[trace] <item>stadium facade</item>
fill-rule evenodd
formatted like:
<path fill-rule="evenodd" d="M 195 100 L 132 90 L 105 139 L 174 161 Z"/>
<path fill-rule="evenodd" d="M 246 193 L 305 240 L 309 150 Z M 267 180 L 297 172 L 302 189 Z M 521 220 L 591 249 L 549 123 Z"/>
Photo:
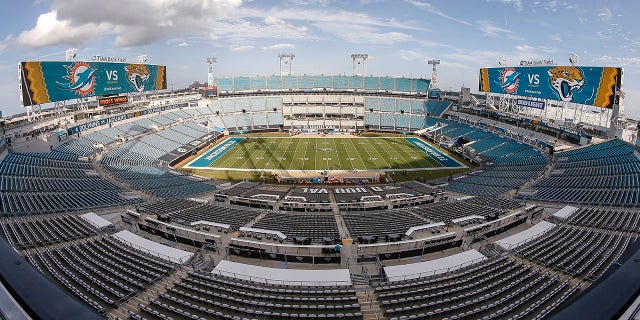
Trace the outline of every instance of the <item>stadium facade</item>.
<path fill-rule="evenodd" d="M 428 79 L 346 76 L 268 76 L 220 78 L 203 92 L 132 94 L 115 105 L 88 106 L 81 96 L 77 109 L 38 113 L 36 121 L 17 118 L 4 122 L 0 167 L 2 252 L 6 258 L 0 266 L 4 290 L 0 295 L 4 318 L 81 319 L 274 319 L 345 318 L 353 319 L 632 318 L 637 307 L 637 259 L 637 238 L 640 226 L 640 161 L 636 146 L 608 134 L 603 128 L 561 124 L 521 111 L 550 104 L 522 102 L 519 108 L 498 108 L 466 91 L 430 96 Z M 318 137 L 371 134 L 410 137 L 427 150 L 440 150 L 472 168 L 434 180 L 425 172 L 414 181 L 371 183 L 361 175 L 349 180 L 321 172 L 294 172 L 287 183 L 235 182 L 205 178 L 179 169 L 187 162 L 241 135 L 286 135 Z M 61 90 L 86 90 L 86 84 L 70 83 Z M 403 167 L 377 169 L 403 175 Z M 155 80 L 158 89 L 166 88 L 166 82 Z M 231 144 L 219 153 L 237 148 Z"/>

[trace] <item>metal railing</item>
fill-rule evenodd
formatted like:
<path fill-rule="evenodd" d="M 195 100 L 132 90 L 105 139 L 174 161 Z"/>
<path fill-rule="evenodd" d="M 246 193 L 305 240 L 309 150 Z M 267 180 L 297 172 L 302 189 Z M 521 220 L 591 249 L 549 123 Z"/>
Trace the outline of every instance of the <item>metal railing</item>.
<path fill-rule="evenodd" d="M 488 259 L 485 257 L 480 257 L 454 266 L 423 272 L 403 275 L 397 276 L 387 277 L 388 282 L 403 281 L 427 277 L 448 273 L 454 271 L 465 268 L 483 261 Z"/>

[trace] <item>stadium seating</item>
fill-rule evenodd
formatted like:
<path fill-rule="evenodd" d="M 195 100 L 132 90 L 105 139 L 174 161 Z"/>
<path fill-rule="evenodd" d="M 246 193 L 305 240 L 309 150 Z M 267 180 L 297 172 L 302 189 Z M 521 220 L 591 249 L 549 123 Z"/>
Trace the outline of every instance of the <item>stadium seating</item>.
<path fill-rule="evenodd" d="M 396 127 L 399 128 L 405 129 L 409 129 L 410 125 L 409 119 L 409 115 L 407 114 L 400 114 L 395 116 L 396 120 Z"/>
<path fill-rule="evenodd" d="M 77 160 L 77 156 L 59 156 L 60 160 L 53 158 L 51 154 L 40 154 L 36 153 L 24 154 L 15 153 L 7 156 L 0 164 L 0 196 L 3 215 L 21 215 L 41 213 L 62 212 L 72 210 L 80 210 L 108 206 L 122 205 L 139 201 L 132 199 L 127 199 L 121 195 L 125 190 L 98 175 L 89 163 Z M 59 153 L 51 153 L 55 155 Z"/>
<path fill-rule="evenodd" d="M 169 274 L 176 266 L 132 248 L 109 236 L 102 237 L 72 244 L 61 244 L 36 250 L 34 255 L 30 255 L 31 262 L 44 272 L 48 274 L 71 292 L 99 311 L 104 311 L 118 306 L 129 296 L 140 292 L 153 283 Z"/>
<path fill-rule="evenodd" d="M 292 213 L 269 213 L 257 221 L 253 226 L 255 228 L 279 231 L 285 234 L 289 239 L 296 238 L 307 238 L 316 243 L 321 242 L 323 238 L 340 238 L 335 219 L 333 215 L 322 215 L 320 214 L 312 215 Z"/>
<path fill-rule="evenodd" d="M 181 199 L 174 199 L 153 203 L 148 203 L 137 207 L 137 210 L 142 213 L 161 215 L 165 215 L 171 218 L 173 222 L 189 226 L 194 221 L 207 221 L 222 224 L 227 224 L 236 230 L 245 225 L 256 218 L 262 212 L 255 210 L 242 209 L 211 204 L 205 204 L 189 200 Z"/>
<path fill-rule="evenodd" d="M 393 130 L 395 127 L 395 123 L 394 114 L 382 113 L 380 115 L 380 125 L 381 129 L 385 128 Z"/>
<path fill-rule="evenodd" d="M 442 134 L 450 139 L 462 136 L 473 141 L 464 146 L 473 149 L 476 153 L 490 160 L 492 164 L 486 165 L 476 172 L 457 178 L 453 181 L 448 182 L 443 189 L 473 195 L 494 196 L 499 195 L 521 186 L 544 173 L 548 162 L 536 148 L 522 143 L 469 126 L 469 125 L 448 120 L 439 119 L 438 122 L 446 125 L 442 130 Z"/>
<path fill-rule="evenodd" d="M 463 201 L 465 202 L 449 203 L 441 203 L 421 206 L 412 208 L 411 210 L 431 222 L 445 222 L 450 223 L 452 220 L 468 216 L 481 216 L 486 218 L 493 215 L 497 216 L 506 212 L 506 210 L 502 210 L 489 206 L 480 205 L 472 202 Z"/>
<path fill-rule="evenodd" d="M 390 319 L 544 318 L 574 297 L 575 293 L 594 283 L 625 254 L 637 236 L 640 225 L 640 213 L 636 208 L 640 195 L 640 164 L 633 146 L 616 139 L 555 154 L 552 170 L 538 148 L 511 139 L 529 132 L 500 123 L 504 131 L 495 129 L 496 123 L 470 115 L 459 115 L 457 120 L 438 118 L 449 107 L 450 102 L 392 97 L 366 97 L 364 120 L 371 128 L 389 130 L 426 128 L 439 123 L 445 125 L 439 132 L 449 139 L 464 137 L 472 142 L 467 145 L 486 162 L 482 167 L 446 183 L 445 190 L 480 196 L 385 211 L 348 212 L 340 205 L 357 203 L 363 195 L 384 200 L 389 192 L 435 195 L 439 191 L 417 181 L 399 185 L 392 191 L 368 191 L 360 193 L 304 193 L 297 187 L 242 183 L 220 192 L 214 183 L 166 167 L 161 157 L 207 134 L 206 121 L 210 120 L 217 129 L 274 129 L 284 124 L 281 97 L 252 95 L 217 99 L 206 106 L 161 112 L 82 133 L 49 153 L 11 153 L 0 164 L 1 233 L 31 264 L 71 294 L 110 318 L 153 319 L 197 319 L 216 318 L 241 319 L 376 318 L 362 311 L 380 306 L 380 316 Z M 256 246 L 285 247 L 307 252 L 318 246 L 304 246 L 350 235 L 357 244 L 344 252 L 354 279 L 363 279 L 355 286 L 332 285 L 325 288 L 303 285 L 277 285 L 226 277 L 198 269 L 195 265 L 176 265 L 133 248 L 84 222 L 76 213 L 101 208 L 126 205 L 141 214 L 161 216 L 185 231 L 197 220 L 230 225 L 232 238 L 257 242 Z M 394 242 L 374 244 L 397 249 L 402 242 L 423 250 L 428 241 L 423 239 L 399 239 L 411 228 L 441 221 L 458 232 L 454 220 L 468 216 L 497 217 L 524 207 L 523 200 L 586 204 L 569 218 L 537 239 L 529 239 L 515 249 L 504 250 L 492 248 L 496 238 L 456 233 L 464 245 L 470 242 L 489 259 L 462 268 L 406 281 L 392 281 L 378 267 L 382 255 L 361 256 L 358 245 L 382 242 L 394 235 Z M 219 90 L 243 90 L 320 87 L 377 89 L 409 92 L 426 89 L 424 82 L 413 79 L 363 77 L 271 77 L 219 79 Z M 304 197 L 307 204 L 320 203 L 344 210 L 338 213 L 286 212 L 245 208 L 218 202 L 218 196 L 281 200 Z M 291 239 L 310 239 L 301 244 L 267 242 L 238 231 L 242 226 L 281 231 Z M 518 188 L 535 179 L 539 180 L 515 200 L 494 197 Z M 389 264 L 404 264 L 411 260 L 432 260 L 422 252 L 412 256 L 398 254 Z M 372 280 L 358 264 L 367 259 L 374 259 L 369 268 L 381 273 Z M 151 198 L 147 203 L 124 193 L 132 189 Z M 459 245 L 433 251 L 438 257 L 460 249 Z M 206 194 L 212 202 L 186 198 Z M 494 127 L 470 125 L 479 120 Z M 288 262 L 268 261 L 281 267 Z M 332 96 L 326 100 L 334 103 L 340 99 Z M 222 259 L 254 259 L 226 256 Z M 215 231 L 200 226 L 196 231 Z M 158 234 L 140 234 L 153 238 Z"/>
<path fill-rule="evenodd" d="M 634 147 L 618 139 L 614 139 L 601 143 L 555 154 L 556 162 L 549 176 L 529 188 L 535 191 L 520 194 L 521 198 L 547 201 L 595 205 L 604 205 L 629 206 L 637 205 L 640 192 L 640 183 L 637 178 L 640 171 L 640 161 L 634 153 Z"/>
<path fill-rule="evenodd" d="M 562 302 L 579 287 L 575 285 L 570 285 L 568 280 L 561 281 L 559 276 L 530 267 L 518 262 L 504 258 L 499 258 L 444 275 L 439 275 L 424 279 L 379 286 L 375 289 L 387 318 L 394 319 L 432 318 L 445 319 L 488 318 L 518 318 L 525 314 L 532 317 L 545 315 L 548 311 L 543 306 L 550 303 Z"/>
<path fill-rule="evenodd" d="M 403 235 L 410 227 L 427 224 L 427 221 L 405 211 L 399 210 L 390 210 L 385 212 L 373 212 L 359 213 L 353 212 L 343 213 L 342 216 L 352 237 L 361 243 L 381 240 L 390 234 L 398 234 Z"/>
<path fill-rule="evenodd" d="M 220 276 L 194 272 L 190 272 L 187 277 L 165 292 L 159 294 L 158 298 L 150 300 L 147 305 L 141 305 L 141 311 L 146 315 L 166 314 L 178 318 L 186 317 L 191 318 L 209 317 L 230 318 L 259 317 L 268 319 L 327 318 L 362 319 L 359 304 L 352 287 L 336 287 L 330 290 L 319 289 L 314 287 L 294 286 L 259 285 L 252 281 L 244 281 Z"/>
<path fill-rule="evenodd" d="M 25 216 L 14 219 L 4 219 L 0 222 L 3 234 L 10 244 L 17 248 L 21 248 L 38 247 L 87 237 L 95 234 L 95 229 L 81 219 L 76 215 L 68 214 L 61 214 L 59 215 L 35 215 Z"/>
<path fill-rule="evenodd" d="M 590 279 L 596 279 L 624 251 L 631 241 L 627 235 L 601 232 L 597 230 L 593 230 L 564 227 L 556 227 L 554 230 L 518 249 L 517 254 L 527 259 L 562 270 L 575 276 L 583 276 Z"/>

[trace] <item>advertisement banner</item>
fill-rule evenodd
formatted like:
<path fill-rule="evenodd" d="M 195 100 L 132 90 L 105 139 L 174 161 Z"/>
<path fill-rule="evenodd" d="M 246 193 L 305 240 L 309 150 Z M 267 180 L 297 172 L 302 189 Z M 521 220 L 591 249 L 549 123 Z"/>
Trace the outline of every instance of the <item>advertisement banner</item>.
<path fill-rule="evenodd" d="M 69 128 L 71 134 L 75 134 L 85 130 L 87 130 L 101 126 L 111 123 L 122 121 L 128 119 L 132 117 L 132 114 L 124 114 L 120 115 L 107 118 L 97 120 L 86 123 Z"/>
<path fill-rule="evenodd" d="M 26 106 L 73 99 L 78 98 L 136 92 L 141 92 L 166 89 L 166 66 L 139 64 L 100 62 L 66 62 L 44 61 L 20 62 L 20 76 L 22 95 L 22 104 Z"/>
<path fill-rule="evenodd" d="M 129 102 L 128 101 L 128 96 L 118 96 L 114 97 L 110 97 L 98 98 L 98 105 L 102 107 L 105 107 L 120 104 Z"/>
<path fill-rule="evenodd" d="M 507 94 L 544 99 L 549 99 L 580 104 L 591 105 L 603 108 L 611 108 L 616 102 L 616 94 L 620 89 L 622 78 L 622 69 L 613 67 L 558 66 L 537 66 L 535 67 L 516 67 L 484 68 L 480 69 L 479 86 L 479 91 L 501 94 Z"/>
<path fill-rule="evenodd" d="M 528 99 L 518 98 L 515 102 L 516 105 L 521 107 L 525 107 L 539 109 L 544 109 L 545 107 L 545 102 L 543 101 L 532 100 Z"/>

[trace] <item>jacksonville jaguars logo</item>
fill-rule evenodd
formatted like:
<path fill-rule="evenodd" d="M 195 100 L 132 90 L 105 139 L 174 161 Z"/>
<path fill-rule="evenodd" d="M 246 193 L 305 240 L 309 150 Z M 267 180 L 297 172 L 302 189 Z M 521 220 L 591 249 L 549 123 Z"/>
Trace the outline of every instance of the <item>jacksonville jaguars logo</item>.
<path fill-rule="evenodd" d="M 559 66 L 548 70 L 549 79 L 551 87 L 555 90 L 561 101 L 571 102 L 573 99 L 574 92 L 580 90 L 585 83 L 584 77 L 582 71 L 578 68 L 574 66 Z"/>
<path fill-rule="evenodd" d="M 65 82 L 55 81 L 55 83 L 58 88 L 63 90 L 74 91 L 82 96 L 90 95 L 94 91 L 95 81 L 95 74 L 98 70 L 90 67 L 86 62 L 77 62 L 70 65 L 63 65 L 67 71 L 67 75 L 62 78 L 68 81 Z"/>
<path fill-rule="evenodd" d="M 500 73 L 499 81 L 494 81 L 507 93 L 513 93 L 517 91 L 519 84 L 519 77 L 521 73 L 517 72 L 514 68 L 504 68 Z"/>
<path fill-rule="evenodd" d="M 137 92 L 141 92 L 145 90 L 145 84 L 149 81 L 150 75 L 147 65 L 141 64 L 130 64 L 125 67 L 126 75 L 127 79 L 131 85 L 135 88 Z"/>

